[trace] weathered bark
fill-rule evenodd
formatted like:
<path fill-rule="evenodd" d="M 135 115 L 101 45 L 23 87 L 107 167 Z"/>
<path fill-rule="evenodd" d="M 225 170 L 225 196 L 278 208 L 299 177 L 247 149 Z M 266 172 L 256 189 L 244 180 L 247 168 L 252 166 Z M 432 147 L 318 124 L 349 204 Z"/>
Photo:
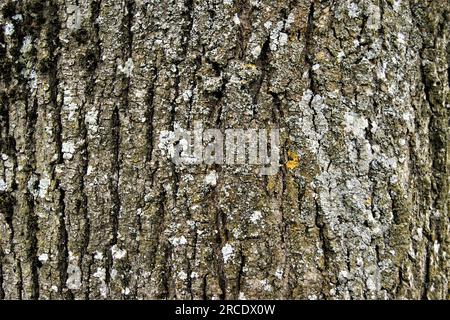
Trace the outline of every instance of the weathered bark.
<path fill-rule="evenodd" d="M 448 117 L 449 89 L 449 0 L 364 0 L 330 1 L 304 0 L 165 0 L 2 0 L 0 10 L 0 299 L 195 298 L 290 298 L 448 299 L 449 198 Z M 282 164 L 277 176 L 259 176 L 252 168 L 211 165 L 179 167 L 168 161 L 158 146 L 158 132 L 176 127 L 191 128 L 195 121 L 202 121 L 205 128 L 281 128 Z M 205 175 L 217 171 L 217 183 L 205 182 Z M 298 163 L 286 166 L 292 154 L 299 154 Z"/>

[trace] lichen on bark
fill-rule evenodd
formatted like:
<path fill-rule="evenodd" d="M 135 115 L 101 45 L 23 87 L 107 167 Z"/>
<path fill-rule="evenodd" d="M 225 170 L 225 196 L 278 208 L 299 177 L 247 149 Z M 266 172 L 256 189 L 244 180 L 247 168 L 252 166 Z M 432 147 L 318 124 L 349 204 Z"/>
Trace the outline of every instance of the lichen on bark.
<path fill-rule="evenodd" d="M 449 155 L 448 124 L 449 86 L 449 2 L 425 0 L 355 0 L 333 1 L 301 0 L 278 1 L 266 0 L 4 0 L 0 4 L 0 299 L 447 299 L 449 286 L 448 250 L 449 246 Z M 250 166 L 202 165 L 179 167 L 170 162 L 159 147 L 159 132 L 177 127 L 191 129 L 198 120 L 206 128 L 281 129 L 281 164 L 277 175 L 260 176 Z"/>

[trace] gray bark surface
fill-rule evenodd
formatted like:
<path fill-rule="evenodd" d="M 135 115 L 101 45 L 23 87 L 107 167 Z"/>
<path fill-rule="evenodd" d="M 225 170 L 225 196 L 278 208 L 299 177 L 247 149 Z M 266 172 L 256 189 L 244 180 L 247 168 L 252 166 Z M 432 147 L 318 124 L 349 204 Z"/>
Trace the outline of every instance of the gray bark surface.
<path fill-rule="evenodd" d="M 2 0 L 0 6 L 0 299 L 445 299 L 449 298 L 449 118 L 449 0 L 355 0 L 333 1 L 303 0 Z M 205 128 L 281 128 L 281 168 L 275 176 L 259 176 L 252 167 L 205 165 L 179 167 L 170 162 L 159 147 L 159 131 L 192 127 L 195 121 L 202 121 Z M 216 184 L 204 179 L 215 170 Z"/>

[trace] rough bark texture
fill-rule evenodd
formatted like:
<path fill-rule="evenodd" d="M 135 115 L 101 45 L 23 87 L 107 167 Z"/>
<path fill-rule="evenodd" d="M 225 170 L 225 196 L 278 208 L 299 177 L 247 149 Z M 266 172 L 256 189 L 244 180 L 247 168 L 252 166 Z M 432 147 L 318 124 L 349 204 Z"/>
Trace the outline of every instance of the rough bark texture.
<path fill-rule="evenodd" d="M 1 0 L 0 13 L 0 298 L 7 299 L 122 299 L 232 299 L 239 298 L 334 299 L 447 299 L 449 295 L 449 139 L 448 113 L 449 93 L 449 0 L 347 0 L 339 1 L 295 0 Z M 199 166 L 179 167 L 170 162 L 158 147 L 158 132 L 176 127 L 190 128 L 195 121 L 202 121 L 205 128 L 281 128 L 282 162 L 277 176 L 258 176 L 253 167 Z M 204 178 L 214 170 L 218 175 L 216 185 Z"/>

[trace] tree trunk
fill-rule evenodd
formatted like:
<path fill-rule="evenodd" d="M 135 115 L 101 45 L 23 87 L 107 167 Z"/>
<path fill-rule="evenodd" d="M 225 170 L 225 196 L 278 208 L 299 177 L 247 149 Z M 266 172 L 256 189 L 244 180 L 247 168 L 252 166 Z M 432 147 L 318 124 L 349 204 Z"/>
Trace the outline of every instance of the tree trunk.
<path fill-rule="evenodd" d="M 2 0 L 0 10 L 0 299 L 331 299 L 448 299 L 449 285 L 449 139 L 449 0 L 346 0 L 342 1 L 282 0 Z M 160 140 L 160 132 L 180 127 L 191 130 L 197 121 L 205 128 L 280 129 L 280 167 L 275 175 L 259 175 L 253 166 L 209 164 L 178 166 L 165 156 Z"/>

